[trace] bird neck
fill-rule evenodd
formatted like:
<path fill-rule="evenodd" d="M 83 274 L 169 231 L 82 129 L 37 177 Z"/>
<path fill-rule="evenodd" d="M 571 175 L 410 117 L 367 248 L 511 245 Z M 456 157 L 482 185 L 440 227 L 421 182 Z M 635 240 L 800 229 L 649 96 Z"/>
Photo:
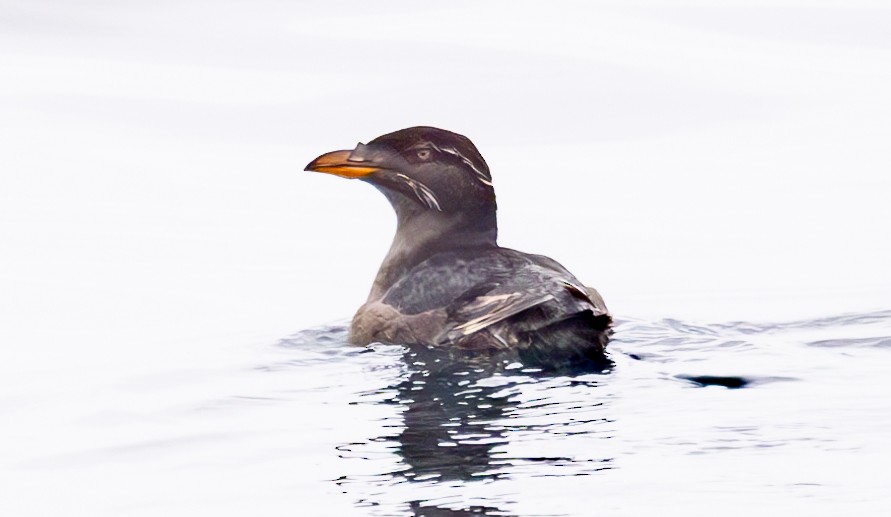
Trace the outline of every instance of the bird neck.
<path fill-rule="evenodd" d="M 493 213 L 491 218 L 467 217 L 460 214 L 448 214 L 431 210 L 414 214 L 409 218 L 398 217 L 397 230 L 390 248 L 380 267 L 369 296 L 369 301 L 380 299 L 404 275 L 419 264 L 440 252 L 492 248 L 497 247 L 497 227 Z"/>

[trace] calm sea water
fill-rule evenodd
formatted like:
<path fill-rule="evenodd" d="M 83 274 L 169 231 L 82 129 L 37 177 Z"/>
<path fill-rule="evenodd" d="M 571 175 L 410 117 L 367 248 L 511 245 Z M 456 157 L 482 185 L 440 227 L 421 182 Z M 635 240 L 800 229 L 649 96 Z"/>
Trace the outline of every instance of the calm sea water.
<path fill-rule="evenodd" d="M 344 329 L 328 328 L 305 332 L 281 344 L 296 357 L 268 366 L 268 371 L 314 376 L 327 369 L 344 397 L 337 402 L 350 405 L 356 413 L 356 432 L 334 448 L 341 474 L 332 479 L 346 499 L 376 515 L 550 515 L 680 513 L 722 507 L 722 513 L 750 513 L 778 508 L 820 514 L 843 510 L 878 513 L 891 502 L 882 470 L 890 452 L 885 440 L 891 421 L 887 368 L 891 361 L 891 310 L 777 324 L 737 323 L 697 325 L 674 320 L 619 322 L 610 351 L 616 367 L 604 372 L 541 372 L 513 364 L 501 369 L 462 365 L 430 352 L 394 346 L 353 349 L 343 345 Z"/>
<path fill-rule="evenodd" d="M 136 375 L 125 373 L 72 387 L 56 386 L 54 396 L 6 407 L 7 432 L 21 431 L 22 449 L 7 445 L 6 504 L 16 500 L 16 515 L 46 515 L 63 510 L 78 515 L 531 515 L 699 515 L 714 511 L 730 515 L 760 513 L 884 515 L 891 505 L 885 468 L 891 456 L 887 442 L 890 419 L 891 310 L 781 323 L 740 322 L 700 324 L 671 320 L 619 320 L 609 351 L 615 364 L 610 370 L 543 372 L 519 364 L 467 362 L 428 350 L 381 344 L 362 349 L 347 345 L 344 325 L 308 329 L 278 342 L 230 351 L 226 360 L 200 368 L 154 367 Z"/>

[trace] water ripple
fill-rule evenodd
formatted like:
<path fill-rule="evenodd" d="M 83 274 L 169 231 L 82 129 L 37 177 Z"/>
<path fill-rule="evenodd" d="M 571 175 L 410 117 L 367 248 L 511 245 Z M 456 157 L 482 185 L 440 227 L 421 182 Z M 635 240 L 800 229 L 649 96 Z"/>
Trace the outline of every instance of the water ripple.
<path fill-rule="evenodd" d="M 627 319 L 618 322 L 610 350 L 616 366 L 608 371 L 563 370 L 547 372 L 504 361 L 484 361 L 426 347 L 379 345 L 359 349 L 346 344 L 346 330 L 343 324 L 304 331 L 279 343 L 286 357 L 263 367 L 269 372 L 298 371 L 311 375 L 347 375 L 351 380 L 335 384 L 364 423 L 336 448 L 344 473 L 333 481 L 356 503 L 376 515 L 410 512 L 419 515 L 511 515 L 520 497 L 549 498 L 543 487 L 552 480 L 584 492 L 586 485 L 573 481 L 593 477 L 601 483 L 643 475 L 659 466 L 635 458 L 667 456 L 682 464 L 688 457 L 707 458 L 746 453 L 788 465 L 783 458 L 794 457 L 800 449 L 817 448 L 828 454 L 859 454 L 862 448 L 848 431 L 830 415 L 849 405 L 849 393 L 836 387 L 885 377 L 881 368 L 866 368 L 858 353 L 879 353 L 891 347 L 891 310 L 788 322 L 736 322 L 712 324 L 665 319 L 654 321 Z M 698 482 L 707 487 L 718 474 L 705 468 Z M 859 361 L 856 373 L 838 367 L 841 360 Z M 686 491 L 667 477 L 659 481 Z M 881 398 L 874 399 L 876 408 L 888 407 Z"/>

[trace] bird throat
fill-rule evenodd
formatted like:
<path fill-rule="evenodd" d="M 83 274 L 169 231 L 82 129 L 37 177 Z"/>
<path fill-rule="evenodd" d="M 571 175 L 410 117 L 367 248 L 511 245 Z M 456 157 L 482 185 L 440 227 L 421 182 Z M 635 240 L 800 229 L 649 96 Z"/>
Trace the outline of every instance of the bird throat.
<path fill-rule="evenodd" d="M 497 228 L 494 217 L 483 226 L 478 219 L 475 226 L 468 225 L 465 215 L 428 211 L 398 221 L 397 230 L 390 248 L 382 263 L 374 282 L 368 300 L 372 301 L 382 298 L 390 287 L 407 272 L 419 264 L 440 252 L 474 248 L 485 249 L 497 247 Z"/>

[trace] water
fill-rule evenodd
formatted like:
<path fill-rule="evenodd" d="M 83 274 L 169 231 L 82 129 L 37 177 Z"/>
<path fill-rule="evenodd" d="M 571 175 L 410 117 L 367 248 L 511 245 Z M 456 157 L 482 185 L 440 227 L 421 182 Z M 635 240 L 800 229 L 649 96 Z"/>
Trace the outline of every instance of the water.
<path fill-rule="evenodd" d="M 417 514 L 430 515 L 581 515 L 593 508 L 608 514 L 641 515 L 667 507 L 701 512 L 717 504 L 733 515 L 777 508 L 826 515 L 842 509 L 872 513 L 889 504 L 884 476 L 877 476 L 890 453 L 883 434 L 891 422 L 886 369 L 891 362 L 891 311 L 776 324 L 735 323 L 697 326 L 674 320 L 619 322 L 610 351 L 616 367 L 606 372 L 544 373 L 515 365 L 502 372 L 439 362 L 421 352 L 386 345 L 370 351 L 353 351 L 348 362 L 362 362 L 366 380 L 374 383 L 350 394 L 347 404 L 377 412 L 375 429 L 336 447 L 344 469 L 336 481 L 345 496 L 375 515 Z M 308 333 L 286 343 L 289 348 L 305 349 L 318 334 Z M 290 366 L 297 369 L 309 366 L 300 359 Z"/>
<path fill-rule="evenodd" d="M 239 514 L 258 510 L 264 515 L 552 515 L 620 515 L 704 513 L 718 506 L 731 516 L 783 509 L 792 513 L 880 515 L 891 503 L 883 470 L 891 456 L 886 434 L 891 424 L 891 385 L 887 373 L 891 358 L 891 310 L 783 323 L 696 324 L 670 320 L 619 320 L 609 351 L 615 366 L 605 371 L 544 372 L 514 364 L 484 364 L 444 358 L 429 350 L 382 344 L 360 349 L 346 344 L 343 325 L 320 327 L 232 354 L 221 365 L 183 369 L 172 366 L 137 376 L 125 371 L 12 411 L 6 405 L 7 432 L 27 448 L 6 442 L 4 486 L 11 487 L 17 515 L 45 515 L 63 506 L 78 515 Z M 42 426 L 32 419 L 52 413 Z M 42 495 L 53 486 L 53 498 Z"/>

